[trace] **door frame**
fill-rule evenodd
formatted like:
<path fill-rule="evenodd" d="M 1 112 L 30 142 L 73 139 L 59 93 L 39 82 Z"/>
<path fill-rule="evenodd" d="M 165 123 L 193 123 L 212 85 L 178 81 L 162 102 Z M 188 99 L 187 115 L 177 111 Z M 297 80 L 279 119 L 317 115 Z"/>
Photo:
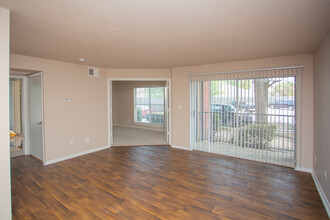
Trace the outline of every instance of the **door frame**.
<path fill-rule="evenodd" d="M 168 135 L 168 145 L 172 145 L 172 131 L 171 114 L 172 110 L 171 99 L 171 78 L 107 78 L 107 98 L 108 104 L 107 102 L 108 116 L 108 143 L 109 147 L 111 147 L 113 139 L 111 136 L 112 134 L 113 129 L 112 118 L 112 82 L 115 81 L 166 81 L 168 84 L 168 123 L 167 128 L 168 126 L 168 131 L 165 131 L 165 134 Z"/>
<path fill-rule="evenodd" d="M 28 85 L 28 78 L 37 76 L 41 76 L 41 107 L 42 105 L 41 113 L 41 117 L 42 129 L 41 127 L 42 135 L 42 142 L 43 156 L 42 161 L 44 164 L 46 160 L 45 153 L 45 138 L 44 133 L 45 135 L 44 128 L 44 87 L 43 72 L 40 72 L 26 76 L 27 78 L 26 90 L 27 100 L 27 119 L 28 134 L 26 137 L 28 140 L 28 144 L 27 155 L 30 155 L 30 146 L 29 127 L 29 122 L 30 124 L 29 116 L 30 114 L 29 109 L 30 105 L 29 107 L 30 100 L 29 102 Z"/>

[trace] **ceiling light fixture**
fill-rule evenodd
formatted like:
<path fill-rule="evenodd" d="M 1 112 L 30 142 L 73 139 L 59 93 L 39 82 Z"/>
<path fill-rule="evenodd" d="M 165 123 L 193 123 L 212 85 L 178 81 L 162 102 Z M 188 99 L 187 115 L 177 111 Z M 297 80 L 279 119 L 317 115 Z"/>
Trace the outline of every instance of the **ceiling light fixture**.
<path fill-rule="evenodd" d="M 85 58 L 79 58 L 79 62 L 85 62 Z"/>

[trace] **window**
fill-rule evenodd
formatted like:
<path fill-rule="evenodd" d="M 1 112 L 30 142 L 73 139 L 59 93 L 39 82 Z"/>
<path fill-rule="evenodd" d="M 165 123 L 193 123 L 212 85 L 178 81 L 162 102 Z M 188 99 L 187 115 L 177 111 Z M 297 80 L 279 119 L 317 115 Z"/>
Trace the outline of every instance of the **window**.
<path fill-rule="evenodd" d="M 190 90 L 191 126 L 190 130 L 191 144 L 192 149 L 241 158 L 293 167 L 295 166 L 295 144 L 296 136 L 295 123 L 296 119 L 295 102 L 295 96 L 296 92 L 295 83 L 297 74 L 303 72 L 301 67 L 283 68 L 265 70 L 245 71 L 229 73 L 199 74 L 190 76 Z"/>
<path fill-rule="evenodd" d="M 164 87 L 152 87 L 150 88 L 135 88 L 134 91 L 134 121 L 138 123 L 144 123 L 160 125 L 164 125 Z"/>

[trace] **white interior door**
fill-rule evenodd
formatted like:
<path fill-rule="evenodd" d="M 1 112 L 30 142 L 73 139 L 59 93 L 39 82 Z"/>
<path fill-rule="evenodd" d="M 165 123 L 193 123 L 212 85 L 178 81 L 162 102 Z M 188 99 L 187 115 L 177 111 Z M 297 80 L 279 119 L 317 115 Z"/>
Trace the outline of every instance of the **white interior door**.
<path fill-rule="evenodd" d="M 42 99 L 42 85 L 41 72 L 40 74 L 36 74 L 28 77 L 28 87 L 29 109 L 29 138 L 30 154 L 43 161 L 43 117 L 42 110 L 43 112 Z"/>

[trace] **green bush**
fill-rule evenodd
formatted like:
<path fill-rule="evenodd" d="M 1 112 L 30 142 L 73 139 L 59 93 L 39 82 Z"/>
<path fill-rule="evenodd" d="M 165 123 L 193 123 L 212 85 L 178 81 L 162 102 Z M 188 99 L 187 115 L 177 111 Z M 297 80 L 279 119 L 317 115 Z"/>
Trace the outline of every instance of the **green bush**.
<path fill-rule="evenodd" d="M 148 121 L 151 120 L 151 123 L 156 124 L 163 124 L 164 122 L 164 112 L 153 112 L 153 114 L 152 112 L 150 116 L 150 113 L 146 114 L 146 118 Z"/>
<path fill-rule="evenodd" d="M 277 128 L 275 124 L 266 123 L 264 124 L 251 124 L 247 126 L 237 128 L 236 135 L 232 135 L 232 142 L 237 144 L 243 147 L 250 147 L 259 149 L 263 149 L 269 146 L 271 141 L 274 139 Z"/>
<path fill-rule="evenodd" d="M 142 121 L 142 109 L 139 107 L 137 107 L 137 120 L 138 122 Z"/>
<path fill-rule="evenodd" d="M 230 120 L 227 115 L 223 114 L 216 112 L 218 113 L 213 113 L 212 115 L 212 119 L 213 127 L 212 125 L 213 130 L 218 130 L 224 126 L 221 125 L 226 124 L 230 121 Z"/>

